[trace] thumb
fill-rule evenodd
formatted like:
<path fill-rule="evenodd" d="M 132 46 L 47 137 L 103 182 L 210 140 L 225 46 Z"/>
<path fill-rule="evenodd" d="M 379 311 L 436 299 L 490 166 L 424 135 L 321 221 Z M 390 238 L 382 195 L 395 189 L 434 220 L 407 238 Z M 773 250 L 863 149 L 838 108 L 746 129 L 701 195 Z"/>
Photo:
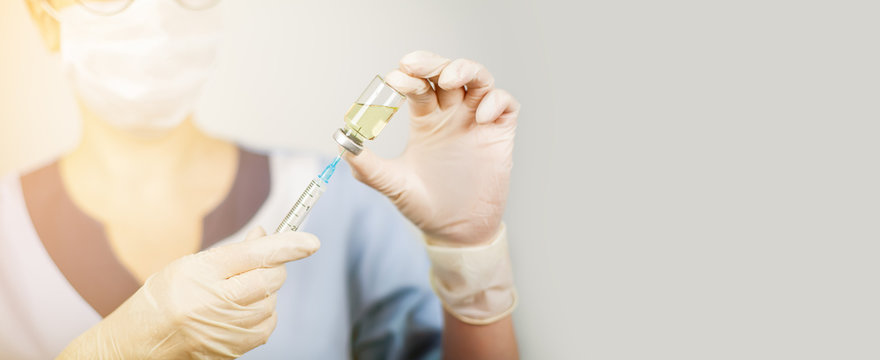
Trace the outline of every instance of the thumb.
<path fill-rule="evenodd" d="M 302 232 L 290 231 L 258 238 L 253 240 L 233 243 L 208 250 L 200 259 L 213 266 L 225 279 L 258 268 L 270 268 L 282 265 L 287 262 L 293 261 L 308 257 L 317 251 L 320 246 L 320 242 L 314 235 Z"/>
<path fill-rule="evenodd" d="M 349 164 L 352 170 L 353 175 L 356 179 L 389 197 L 395 197 L 403 189 L 403 185 L 405 181 L 404 174 L 399 168 L 398 163 L 392 160 L 384 159 L 378 156 L 370 150 L 365 148 L 359 155 L 355 155 L 348 152 L 345 153 L 344 158 Z"/>

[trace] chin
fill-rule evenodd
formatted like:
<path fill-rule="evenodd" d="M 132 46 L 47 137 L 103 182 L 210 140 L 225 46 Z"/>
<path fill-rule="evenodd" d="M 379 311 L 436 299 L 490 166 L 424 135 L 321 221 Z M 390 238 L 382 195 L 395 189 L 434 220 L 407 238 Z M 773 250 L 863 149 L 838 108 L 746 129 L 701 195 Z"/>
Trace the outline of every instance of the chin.
<path fill-rule="evenodd" d="M 133 125 L 121 126 L 113 124 L 107 124 L 111 127 L 128 136 L 141 140 L 158 140 L 168 136 L 183 126 L 183 122 L 178 124 L 167 126 L 143 125 Z"/>

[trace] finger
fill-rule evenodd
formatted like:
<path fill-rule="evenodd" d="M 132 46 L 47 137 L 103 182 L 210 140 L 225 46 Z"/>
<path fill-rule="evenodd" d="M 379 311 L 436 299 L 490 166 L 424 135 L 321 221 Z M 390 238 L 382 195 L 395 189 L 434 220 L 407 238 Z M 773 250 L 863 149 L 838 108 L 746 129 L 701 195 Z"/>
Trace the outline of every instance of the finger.
<path fill-rule="evenodd" d="M 356 179 L 391 198 L 395 198 L 403 187 L 401 183 L 402 178 L 396 168 L 398 166 L 394 161 L 381 158 L 374 153 L 369 149 L 365 148 L 360 154 L 356 156 L 348 152 L 345 153 L 344 158 L 349 164 Z"/>
<path fill-rule="evenodd" d="M 284 265 L 270 268 L 260 268 L 248 271 L 229 278 L 221 282 L 220 288 L 226 299 L 240 305 L 248 305 L 266 298 L 280 289 L 286 279 L 286 270 Z"/>
<path fill-rule="evenodd" d="M 277 304 L 278 294 L 274 293 L 256 302 L 241 308 L 241 310 L 229 322 L 229 324 L 243 328 L 251 328 L 258 325 L 270 317 L 271 317 L 276 308 Z"/>
<path fill-rule="evenodd" d="M 443 70 L 451 61 L 447 58 L 441 56 L 427 51 L 415 51 L 404 56 L 400 62 L 400 70 L 406 74 L 415 77 L 431 80 L 436 85 Z M 435 91 L 439 107 L 442 109 L 461 103 L 464 93 L 464 89 L 460 88 L 450 89 L 444 89 L 436 86 Z"/>
<path fill-rule="evenodd" d="M 289 231 L 262 237 L 254 240 L 229 244 L 209 250 L 200 258 L 218 270 L 220 276 L 227 278 L 258 268 L 268 268 L 278 266 L 287 262 L 301 259 L 309 256 L 318 250 L 320 246 L 320 242 L 314 235 L 302 232 L 295 232 Z"/>
<path fill-rule="evenodd" d="M 444 68 L 438 80 L 438 86 L 442 89 L 453 89 L 467 87 L 463 100 L 465 104 L 473 108 L 477 106 L 482 98 L 494 87 L 494 77 L 483 65 L 471 60 L 465 59 L 457 59 Z"/>
<path fill-rule="evenodd" d="M 414 51 L 401 58 L 400 63 L 400 70 L 407 74 L 415 77 L 427 79 L 433 78 L 439 76 L 445 66 L 451 62 L 450 59 L 441 56 L 427 51 Z"/>
<path fill-rule="evenodd" d="M 278 317 L 277 312 L 272 312 L 270 316 L 262 322 L 252 327 L 240 329 L 244 333 L 236 339 L 236 343 L 241 346 L 238 352 L 242 354 L 256 347 L 266 343 L 277 325 Z"/>
<path fill-rule="evenodd" d="M 411 113 L 415 116 L 419 116 L 431 113 L 438 107 L 437 97 L 431 85 L 427 80 L 410 76 L 399 70 L 395 70 L 386 75 L 385 80 L 390 86 L 400 92 L 407 97 Z"/>
<path fill-rule="evenodd" d="M 498 89 L 493 89 L 481 100 L 475 112 L 475 119 L 478 124 L 486 124 L 494 122 L 500 123 L 515 122 L 519 112 L 520 105 L 511 94 L 504 90 Z"/>
<path fill-rule="evenodd" d="M 246 241 L 250 241 L 262 237 L 266 235 L 265 231 L 260 226 L 256 226 L 250 230 L 246 236 L 245 242 Z"/>

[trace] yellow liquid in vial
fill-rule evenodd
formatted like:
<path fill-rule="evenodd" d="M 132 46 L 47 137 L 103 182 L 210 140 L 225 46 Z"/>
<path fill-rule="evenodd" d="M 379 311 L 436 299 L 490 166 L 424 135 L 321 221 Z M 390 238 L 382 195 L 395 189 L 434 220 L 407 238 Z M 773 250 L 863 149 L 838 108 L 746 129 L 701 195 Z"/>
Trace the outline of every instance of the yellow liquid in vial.
<path fill-rule="evenodd" d="M 361 141 L 367 139 L 372 140 L 382 131 L 398 108 L 378 105 L 366 105 L 358 103 L 354 103 L 345 115 L 345 122 L 348 129 L 354 131 L 354 135 Z"/>

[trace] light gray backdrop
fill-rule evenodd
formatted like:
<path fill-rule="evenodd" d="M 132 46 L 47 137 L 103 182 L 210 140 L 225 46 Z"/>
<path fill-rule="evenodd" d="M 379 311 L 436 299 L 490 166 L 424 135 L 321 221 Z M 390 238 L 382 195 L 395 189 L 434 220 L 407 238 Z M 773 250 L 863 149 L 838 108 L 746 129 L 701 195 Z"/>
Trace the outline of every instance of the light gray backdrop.
<path fill-rule="evenodd" d="M 391 70 L 402 55 L 417 48 L 480 61 L 495 73 L 498 86 L 508 89 L 524 103 L 518 133 L 512 189 L 507 215 L 521 304 L 515 319 L 525 359 L 874 359 L 879 358 L 878 232 L 880 205 L 877 146 L 880 97 L 877 1 L 451 1 L 397 1 L 345 2 L 225 0 L 231 34 L 216 76 L 199 108 L 200 122 L 211 132 L 250 144 L 334 150 L 329 134 L 371 76 Z M 0 173 L 37 164 L 72 146 L 77 134 L 76 110 L 59 69 L 58 58 L 45 52 L 20 0 L 0 3 Z M 370 147 L 389 157 L 401 152 L 407 139 L 405 110 Z"/>

